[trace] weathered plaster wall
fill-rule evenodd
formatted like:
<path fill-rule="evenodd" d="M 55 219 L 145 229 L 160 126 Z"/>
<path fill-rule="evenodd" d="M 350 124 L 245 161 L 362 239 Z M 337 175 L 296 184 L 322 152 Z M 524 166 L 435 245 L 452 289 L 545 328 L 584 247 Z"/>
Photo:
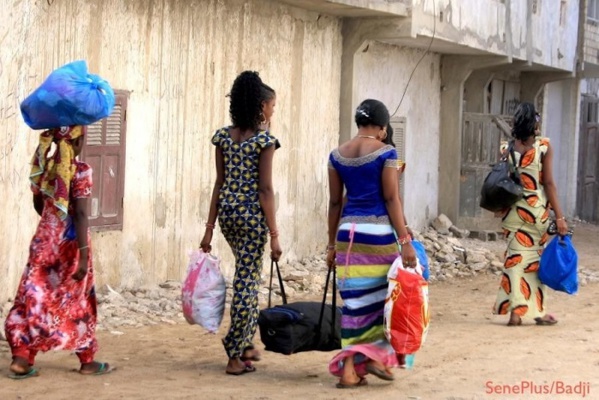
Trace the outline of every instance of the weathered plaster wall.
<path fill-rule="evenodd" d="M 12 296 L 27 257 L 28 244 L 37 222 L 32 206 L 27 180 L 30 157 L 37 143 L 37 134 L 26 128 L 18 111 L 19 102 L 54 68 L 75 59 L 86 59 L 91 70 L 108 79 L 115 89 L 131 90 L 128 113 L 124 226 L 122 231 L 93 234 L 98 282 L 129 286 L 182 278 L 186 267 L 187 251 L 198 246 L 202 234 L 214 178 L 214 150 L 209 138 L 216 128 L 228 123 L 228 103 L 225 97 L 236 75 L 244 69 L 257 69 L 265 81 L 277 90 L 278 102 L 272 131 L 283 142 L 275 157 L 274 184 L 276 192 L 278 222 L 285 257 L 301 257 L 320 251 L 326 240 L 327 154 L 337 144 L 338 131 L 341 36 L 339 20 L 263 0 L 159 0 L 144 2 L 112 0 L 65 0 L 52 3 L 17 0 L 11 3 L 0 27 L 0 147 L 0 195 L 5 201 L 0 213 L 0 300 Z M 228 275 L 232 273 L 232 256 L 218 230 L 214 242 L 214 252 L 223 258 L 223 266 Z"/>
<path fill-rule="evenodd" d="M 438 193 L 440 88 L 439 55 L 431 54 L 426 56 L 416 70 L 403 101 L 396 115 L 402 117 L 407 117 L 406 138 L 406 171 L 403 176 L 405 196 L 404 201 L 404 209 L 411 226 L 422 229 L 431 218 L 435 217 L 437 212 Z M 384 102 L 392 113 L 395 111 L 413 69 L 422 55 L 423 50 L 394 46 L 370 41 L 367 51 L 359 51 L 355 57 L 354 75 L 355 79 L 354 110 L 361 101 L 367 98 L 374 98 Z M 352 136 L 357 130 L 354 124 Z"/>
<path fill-rule="evenodd" d="M 507 56 L 511 56 L 516 59 L 569 71 L 574 69 L 578 28 L 579 6 L 577 1 L 538 1 L 536 6 L 529 9 L 528 0 L 484 0 L 413 0 L 413 34 L 431 37 L 433 30 L 433 10 L 436 17 L 436 38 L 486 53 Z M 461 52 L 466 50 L 460 51 L 454 46 L 451 52 Z"/>

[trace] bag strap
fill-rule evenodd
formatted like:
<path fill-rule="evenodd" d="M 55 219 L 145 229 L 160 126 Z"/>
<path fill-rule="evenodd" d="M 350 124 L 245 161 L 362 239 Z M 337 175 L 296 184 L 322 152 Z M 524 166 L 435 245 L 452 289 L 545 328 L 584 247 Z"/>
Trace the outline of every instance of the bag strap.
<path fill-rule="evenodd" d="M 268 308 L 271 308 L 271 303 L 273 287 L 272 284 L 274 269 L 276 265 L 276 270 L 279 282 L 281 293 L 283 304 L 287 304 L 287 297 L 285 291 L 283 282 L 282 277 L 279 266 L 277 261 L 271 260 L 270 281 L 269 285 L 269 289 Z"/>
<path fill-rule="evenodd" d="M 512 140 L 509 142 L 508 149 L 508 159 L 511 155 L 513 170 L 513 174 L 515 178 L 519 181 L 520 181 L 520 174 L 515 159 L 515 155 L 514 148 L 515 142 L 516 141 Z"/>
<path fill-rule="evenodd" d="M 336 322 L 336 308 L 337 296 L 336 273 L 336 268 L 328 269 L 327 275 L 324 292 L 320 313 L 318 324 L 315 331 L 317 333 L 316 338 L 319 338 L 323 322 L 327 296 L 330 281 L 332 276 L 332 327 L 332 331 L 335 332 Z"/>

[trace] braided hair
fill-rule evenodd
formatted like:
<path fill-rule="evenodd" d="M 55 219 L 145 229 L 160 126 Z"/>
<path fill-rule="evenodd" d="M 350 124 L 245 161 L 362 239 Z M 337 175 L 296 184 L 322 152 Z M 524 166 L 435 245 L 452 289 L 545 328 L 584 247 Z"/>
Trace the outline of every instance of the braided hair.
<path fill-rule="evenodd" d="M 234 126 L 242 130 L 256 130 L 263 120 L 262 109 L 262 103 L 273 99 L 276 95 L 274 90 L 267 85 L 263 83 L 257 71 L 245 71 L 238 75 L 234 82 L 229 95 L 230 101 L 229 113 Z"/>
<path fill-rule="evenodd" d="M 512 136 L 516 139 L 523 141 L 535 135 L 535 130 L 537 122 L 537 113 L 533 104 L 525 102 L 518 106 L 514 115 L 514 119 L 512 131 Z"/>
<path fill-rule="evenodd" d="M 383 103 L 377 100 L 371 99 L 367 99 L 360 104 L 356 110 L 355 117 L 355 121 L 358 127 L 377 126 L 382 129 L 388 126 L 390 119 L 389 111 Z"/>

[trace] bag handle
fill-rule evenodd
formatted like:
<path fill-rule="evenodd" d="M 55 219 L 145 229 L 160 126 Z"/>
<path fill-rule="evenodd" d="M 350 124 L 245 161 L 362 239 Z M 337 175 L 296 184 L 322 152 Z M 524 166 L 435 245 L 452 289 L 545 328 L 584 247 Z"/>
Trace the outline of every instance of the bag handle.
<path fill-rule="evenodd" d="M 269 289 L 268 308 L 271 308 L 271 303 L 273 287 L 272 284 L 274 268 L 276 265 L 276 269 L 278 277 L 281 293 L 283 304 L 287 304 L 287 297 L 285 291 L 283 282 L 282 277 L 279 266 L 277 261 L 271 260 L 270 281 L 269 285 Z"/>
<path fill-rule="evenodd" d="M 323 298 L 321 305 L 319 320 L 316 330 L 317 333 L 320 333 L 324 316 L 324 313 L 329 286 L 332 276 L 332 308 L 333 312 L 332 319 L 333 332 L 335 330 L 336 322 L 337 286 L 336 283 L 336 268 L 328 269 Z M 272 284 L 274 272 L 274 268 L 276 267 L 277 274 L 281 290 L 283 304 L 287 304 L 287 298 L 279 266 L 277 261 L 271 260 L 271 266 L 269 288 L 268 308 L 271 308 L 272 304 L 272 291 L 273 289 Z"/>
<path fill-rule="evenodd" d="M 517 181 L 517 183 L 520 183 L 520 175 L 515 159 L 515 155 L 514 148 L 515 142 L 516 141 L 512 140 L 509 142 L 508 149 L 508 159 L 511 155 L 513 169 L 513 173 L 514 177 Z"/>
<path fill-rule="evenodd" d="M 336 325 L 336 308 L 337 296 L 336 273 L 336 268 L 328 269 L 324 292 L 323 299 L 321 305 L 319 320 L 318 324 L 316 328 L 317 338 L 319 337 L 322 326 L 323 321 L 327 295 L 330 281 L 332 275 L 332 329 L 334 333 Z"/>

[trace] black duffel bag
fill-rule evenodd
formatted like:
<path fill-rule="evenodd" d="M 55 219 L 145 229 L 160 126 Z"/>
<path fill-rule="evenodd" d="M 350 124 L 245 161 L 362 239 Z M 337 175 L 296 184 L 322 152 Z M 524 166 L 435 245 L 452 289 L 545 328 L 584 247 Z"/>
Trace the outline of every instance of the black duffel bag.
<path fill-rule="evenodd" d="M 329 270 L 322 302 L 296 302 L 288 304 L 278 263 L 272 261 L 270 279 L 268 308 L 260 311 L 258 321 L 261 339 L 265 346 L 265 350 L 287 355 L 308 351 L 331 351 L 341 348 L 341 337 L 340 332 L 341 310 L 336 307 L 336 293 L 335 270 Z M 271 306 L 273 266 L 276 266 L 277 273 L 283 301 L 283 305 Z M 326 297 L 332 276 L 333 296 L 332 305 L 326 304 Z"/>
<path fill-rule="evenodd" d="M 519 172 L 515 161 L 514 150 L 514 143 L 512 140 L 508 146 L 507 155 L 501 158 L 500 162 L 494 165 L 492 170 L 487 176 L 481 189 L 481 194 L 480 207 L 489 211 L 495 212 L 502 211 L 509 208 L 515 203 L 523 197 L 523 188 L 521 184 Z M 512 162 L 508 161 L 511 156 Z"/>

